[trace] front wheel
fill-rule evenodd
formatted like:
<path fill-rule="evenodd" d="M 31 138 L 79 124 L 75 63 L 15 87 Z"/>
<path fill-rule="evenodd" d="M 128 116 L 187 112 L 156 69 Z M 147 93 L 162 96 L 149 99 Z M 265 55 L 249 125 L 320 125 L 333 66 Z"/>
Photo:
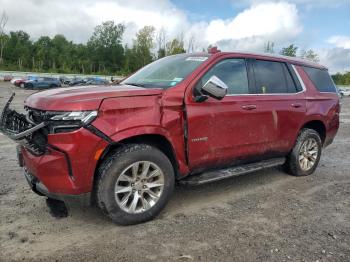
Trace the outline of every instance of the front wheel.
<path fill-rule="evenodd" d="M 150 220 L 160 213 L 170 198 L 173 192 L 175 180 L 173 167 L 166 155 L 156 148 L 148 145 L 140 144 L 130 144 L 122 147 L 105 160 L 99 169 L 98 174 L 96 188 L 96 196 L 99 207 L 108 214 L 111 219 L 116 223 L 124 225 L 136 224 Z"/>
<path fill-rule="evenodd" d="M 295 145 L 293 149 L 288 156 L 285 166 L 289 174 L 296 176 L 305 176 L 310 175 L 314 172 L 317 167 L 320 160 L 322 148 L 322 142 L 319 133 L 312 129 L 303 128 L 298 137 Z"/>

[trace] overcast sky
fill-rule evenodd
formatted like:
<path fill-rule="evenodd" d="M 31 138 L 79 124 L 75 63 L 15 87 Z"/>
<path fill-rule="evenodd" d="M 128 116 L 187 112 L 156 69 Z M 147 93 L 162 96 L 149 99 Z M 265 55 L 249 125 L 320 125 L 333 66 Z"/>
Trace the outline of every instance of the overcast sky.
<path fill-rule="evenodd" d="M 195 40 L 195 47 L 200 50 L 210 44 L 215 45 L 225 51 L 243 50 L 262 51 L 265 43 L 269 41 L 275 42 L 277 51 L 280 47 L 293 43 L 303 49 L 314 49 L 320 56 L 321 62 L 329 67 L 332 72 L 350 70 L 350 0 L 292 0 L 288 1 L 244 0 L 215 0 L 208 1 L 196 0 L 80 0 L 0 0 L 0 12 L 5 10 L 9 17 L 7 30 L 23 30 L 27 32 L 35 39 L 43 35 L 64 34 L 68 39 L 78 43 L 87 41 L 92 33 L 95 26 L 106 20 L 113 20 L 117 23 L 123 23 L 128 27 L 123 38 L 124 43 L 131 43 L 136 31 L 146 25 L 152 25 L 159 29 L 163 27 L 167 32 L 167 38 L 175 37 L 183 33 L 185 40 L 193 36 Z"/>

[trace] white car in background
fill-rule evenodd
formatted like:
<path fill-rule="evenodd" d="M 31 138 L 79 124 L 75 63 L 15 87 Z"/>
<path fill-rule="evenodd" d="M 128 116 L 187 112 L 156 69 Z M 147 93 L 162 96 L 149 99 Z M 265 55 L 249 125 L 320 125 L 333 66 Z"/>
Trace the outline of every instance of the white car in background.
<path fill-rule="evenodd" d="M 342 97 L 345 96 L 350 96 L 350 89 L 348 89 L 340 88 L 339 91 Z"/>

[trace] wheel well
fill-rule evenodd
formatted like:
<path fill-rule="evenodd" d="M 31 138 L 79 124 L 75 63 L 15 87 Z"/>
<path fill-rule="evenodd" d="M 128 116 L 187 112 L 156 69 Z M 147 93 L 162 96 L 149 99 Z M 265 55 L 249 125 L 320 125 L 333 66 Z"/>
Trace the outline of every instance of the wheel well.
<path fill-rule="evenodd" d="M 99 166 L 104 160 L 105 159 L 116 150 L 125 144 L 147 144 L 153 146 L 157 148 L 161 151 L 168 157 L 172 164 L 176 175 L 178 172 L 178 164 L 175 155 L 175 153 L 171 144 L 164 136 L 158 135 L 150 135 L 146 134 L 148 135 L 141 135 L 128 138 L 127 138 L 116 143 L 109 145 L 103 154 L 98 162 L 96 169 L 97 170 Z"/>
<path fill-rule="evenodd" d="M 97 172 L 100 166 L 106 158 L 112 154 L 119 148 L 124 145 L 133 143 L 146 144 L 153 146 L 157 148 L 161 151 L 168 157 L 171 162 L 174 169 L 175 176 L 178 176 L 178 169 L 179 171 L 178 165 L 173 148 L 171 144 L 164 136 L 158 135 L 139 135 L 122 140 L 117 143 L 114 143 L 107 147 L 100 158 L 96 166 L 93 181 L 93 185 L 91 202 L 92 204 L 96 203 L 96 194 L 95 196 L 96 188 L 96 180 Z"/>
<path fill-rule="evenodd" d="M 303 128 L 307 128 L 315 130 L 320 136 L 322 143 L 322 145 L 325 141 L 326 135 L 326 128 L 323 122 L 318 120 L 314 120 L 307 123 L 303 126 Z"/>

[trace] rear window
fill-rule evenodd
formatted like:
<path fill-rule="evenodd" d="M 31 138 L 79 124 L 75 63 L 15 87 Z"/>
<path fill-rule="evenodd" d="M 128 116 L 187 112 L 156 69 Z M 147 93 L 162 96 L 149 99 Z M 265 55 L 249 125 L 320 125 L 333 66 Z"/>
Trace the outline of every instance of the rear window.
<path fill-rule="evenodd" d="M 256 84 L 256 89 L 257 93 L 261 94 L 278 93 L 293 93 L 297 92 L 295 84 L 285 63 L 271 61 L 257 60 L 254 63 L 254 68 Z"/>
<path fill-rule="evenodd" d="M 317 89 L 321 92 L 332 92 L 337 93 L 336 88 L 327 70 L 326 69 L 322 69 L 307 67 L 304 66 L 303 68 Z"/>

